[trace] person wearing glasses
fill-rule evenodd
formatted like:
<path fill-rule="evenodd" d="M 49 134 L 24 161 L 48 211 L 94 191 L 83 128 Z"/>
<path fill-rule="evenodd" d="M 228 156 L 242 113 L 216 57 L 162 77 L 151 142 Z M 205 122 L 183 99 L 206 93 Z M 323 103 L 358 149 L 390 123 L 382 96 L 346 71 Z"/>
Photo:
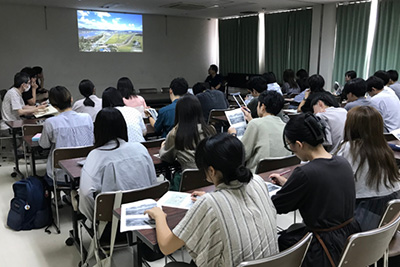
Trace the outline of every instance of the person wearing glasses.
<path fill-rule="evenodd" d="M 292 226 L 282 232 L 279 238 L 279 247 L 281 251 L 288 248 L 299 240 L 308 232 L 313 232 L 315 237 L 313 239 L 302 266 L 337 266 L 345 243 L 348 236 L 359 231 L 359 224 L 353 219 L 355 204 L 355 186 L 352 168 L 345 158 L 338 156 L 333 156 L 324 149 L 323 144 L 325 137 L 324 126 L 314 114 L 301 114 L 290 119 L 284 130 L 284 140 L 286 148 L 291 151 L 303 161 L 308 161 L 308 163 L 296 168 L 288 179 L 274 172 L 270 177 L 274 183 L 283 186 L 272 199 L 278 214 L 287 213 L 298 209 L 304 221 L 303 225 Z"/>

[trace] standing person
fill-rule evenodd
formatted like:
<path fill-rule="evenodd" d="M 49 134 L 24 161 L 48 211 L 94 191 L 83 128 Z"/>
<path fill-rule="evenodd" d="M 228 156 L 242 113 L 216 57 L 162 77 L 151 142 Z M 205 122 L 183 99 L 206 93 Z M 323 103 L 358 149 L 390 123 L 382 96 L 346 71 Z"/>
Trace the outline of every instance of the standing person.
<path fill-rule="evenodd" d="M 195 163 L 195 150 L 198 143 L 205 138 L 216 134 L 215 129 L 205 123 L 203 116 L 200 102 L 196 97 L 190 94 L 187 94 L 179 99 L 176 105 L 175 114 L 175 126 L 168 134 L 165 141 L 162 145 L 159 153 L 162 160 L 172 163 L 177 160 L 181 166 L 182 170 L 189 169 L 196 169 L 197 167 Z M 176 173 L 173 181 L 170 187 L 175 190 L 179 190 L 180 180 L 180 173 Z"/>
<path fill-rule="evenodd" d="M 274 172 L 270 177 L 275 183 L 283 186 L 272 198 L 274 204 L 278 214 L 286 213 L 299 209 L 304 222 L 305 227 L 296 231 L 285 230 L 278 239 L 281 252 L 293 245 L 303 237 L 307 232 L 312 231 L 317 238 L 313 238 L 302 265 L 306 267 L 312 266 L 325 267 L 337 266 L 346 240 L 350 235 L 359 231 L 359 224 L 353 219 L 355 202 L 355 187 L 352 168 L 345 158 L 338 156 L 333 156 L 325 150 L 322 144 L 324 140 L 324 127 L 313 114 L 305 113 L 291 118 L 284 129 L 284 139 L 286 146 L 292 151 L 303 161 L 310 161 L 308 163 L 296 168 L 288 179 Z M 324 246 L 330 249 L 324 251 Z"/>
<path fill-rule="evenodd" d="M 371 98 L 371 106 L 375 107 L 378 110 L 382 117 L 384 122 L 384 132 L 390 132 L 400 128 L 400 102 L 398 98 L 388 90 L 385 90 L 385 88 L 383 80 L 375 76 L 373 76 L 367 79 L 367 91 Z"/>
<path fill-rule="evenodd" d="M 1 130 L 6 130 L 10 128 L 5 124 L 5 121 L 16 121 L 21 120 L 21 116 L 32 115 L 40 110 L 46 107 L 43 105 L 37 107 L 35 106 L 26 105 L 22 97 L 22 93 L 29 90 L 31 86 L 31 82 L 30 78 L 28 74 L 19 72 L 15 74 L 14 79 L 14 84 L 12 88 L 7 91 L 2 102 L 1 113 L 2 117 L 1 124 Z"/>
<path fill-rule="evenodd" d="M 223 81 L 222 77 L 219 73 L 218 75 L 218 68 L 215 64 L 211 64 L 208 70 L 208 72 L 209 76 L 206 78 L 205 83 L 209 83 L 211 89 L 214 90 L 219 90 L 223 92 L 224 92 L 224 89 L 222 85 Z"/>
<path fill-rule="evenodd" d="M 206 88 L 203 83 L 196 83 L 193 87 L 193 92 L 200 102 L 202 109 L 205 122 L 207 122 L 209 117 L 210 111 L 213 109 L 225 109 L 229 108 L 229 104 L 228 101 L 225 96 L 222 92 L 218 90 L 214 90 L 206 89 Z"/>
<path fill-rule="evenodd" d="M 90 116 L 84 113 L 77 113 L 71 109 L 72 101 L 72 97 L 68 89 L 62 86 L 57 86 L 50 89 L 49 94 L 49 100 L 51 105 L 55 107 L 60 114 L 45 120 L 41 136 L 39 140 L 39 145 L 43 148 L 50 148 L 50 152 L 47 160 L 46 173 L 46 179 L 51 186 L 54 179 L 58 183 L 65 183 L 65 172 L 60 169 L 56 171 L 56 177 L 53 177 L 53 165 L 52 156 L 54 149 L 65 147 L 92 146 L 93 144 L 93 122 Z"/>
<path fill-rule="evenodd" d="M 170 99 L 172 103 L 164 107 L 159 110 L 157 120 L 150 116 L 149 119 L 150 123 L 155 129 L 156 133 L 161 133 L 162 137 L 166 137 L 169 132 L 175 125 L 175 110 L 176 104 L 179 98 L 187 93 L 188 89 L 188 85 L 187 81 L 183 78 L 176 78 L 171 81 L 169 92 Z"/>
<path fill-rule="evenodd" d="M 79 201 L 79 209 L 91 222 L 93 218 L 94 206 L 94 201 L 97 194 L 104 192 L 123 190 L 137 189 L 150 186 L 156 183 L 156 175 L 153 162 L 146 148 L 141 143 L 137 143 L 128 142 L 128 137 L 126 124 L 124 118 L 118 109 L 107 107 L 100 111 L 94 124 L 95 149 L 90 152 L 83 167 L 80 180 Z"/>
<path fill-rule="evenodd" d="M 358 106 L 366 106 L 370 105 L 370 100 L 365 97 L 367 90 L 367 83 L 364 79 L 360 78 L 355 78 L 355 79 L 348 81 L 345 85 L 343 91 L 347 98 L 347 103 L 344 108 L 348 111 L 352 108 Z"/>
<path fill-rule="evenodd" d="M 342 156 L 348 160 L 352 167 L 354 175 L 356 194 L 356 204 L 355 217 L 359 223 L 362 231 L 365 231 L 377 228 L 387 204 L 390 200 L 400 198 L 400 184 L 399 171 L 394 156 L 393 152 L 388 145 L 382 132 L 383 126 L 383 120 L 380 114 L 375 108 L 368 106 L 359 106 L 352 109 L 348 112 L 344 132 L 344 139 L 337 152 L 337 155 Z"/>
<path fill-rule="evenodd" d="M 293 70 L 291 69 L 286 69 L 283 73 L 283 80 L 284 82 L 282 86 L 282 90 L 283 94 L 289 95 L 289 96 L 293 94 L 299 94 L 300 92 L 300 88 L 295 79 L 295 74 Z"/>
<path fill-rule="evenodd" d="M 238 139 L 228 134 L 220 134 L 203 139 L 196 148 L 196 165 L 205 175 L 208 181 L 215 185 L 216 191 L 209 193 L 196 191 L 191 195 L 196 201 L 176 227 L 171 231 L 167 224 L 166 216 L 162 210 L 158 207 L 145 211 L 150 217 L 155 219 L 158 245 L 165 255 L 169 255 L 184 245 L 197 266 L 236 266 L 245 261 L 264 258 L 277 253 L 276 216 L 275 210 L 271 202 L 266 184 L 262 178 L 256 175 L 252 175 L 250 171 L 244 167 L 244 147 Z M 170 263 L 166 266 L 192 266 L 185 263 Z"/>
<path fill-rule="evenodd" d="M 114 107 L 118 109 L 122 114 L 126 123 L 128 131 L 128 142 L 144 142 L 145 140 L 143 136 L 146 134 L 147 130 L 143 120 L 142 116 L 139 111 L 134 108 L 125 106 L 123 100 L 122 96 L 116 88 L 112 87 L 108 87 L 108 88 L 104 90 L 102 97 L 102 108 L 109 107 Z"/>
<path fill-rule="evenodd" d="M 102 108 L 102 99 L 97 97 L 96 94 L 96 90 L 94 85 L 90 80 L 86 79 L 85 79 L 80 82 L 79 86 L 79 90 L 82 96 L 86 98 L 76 101 L 74 104 L 72 108 L 75 111 L 79 113 L 86 113 L 90 115 L 94 123 L 97 114 Z"/>
<path fill-rule="evenodd" d="M 248 123 L 246 130 L 241 140 L 245 149 L 245 155 L 246 167 L 254 172 L 260 160 L 267 158 L 282 157 L 291 155 L 291 153 L 284 148 L 284 144 L 281 137 L 285 126 L 285 123 L 277 116 L 283 107 L 284 105 L 284 98 L 278 93 L 274 91 L 265 91 L 259 95 L 257 110 L 259 118 L 253 119 L 251 115 L 243 107 L 242 110 Z M 236 128 L 230 127 L 227 131 L 232 134 L 236 134 Z"/>
<path fill-rule="evenodd" d="M 126 77 L 123 77 L 118 80 L 117 87 L 117 89 L 123 97 L 123 99 L 125 106 L 131 107 L 136 109 L 141 113 L 144 118 L 145 116 L 144 110 L 148 107 L 143 97 L 139 95 L 136 94 L 134 87 L 130 79 Z"/>

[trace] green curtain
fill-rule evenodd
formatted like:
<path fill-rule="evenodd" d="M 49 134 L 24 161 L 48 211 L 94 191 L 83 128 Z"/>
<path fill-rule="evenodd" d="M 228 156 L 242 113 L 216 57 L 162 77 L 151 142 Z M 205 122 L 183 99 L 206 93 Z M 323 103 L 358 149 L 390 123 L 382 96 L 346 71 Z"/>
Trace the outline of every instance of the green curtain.
<path fill-rule="evenodd" d="M 344 77 L 347 70 L 355 70 L 358 77 L 363 77 L 366 70 L 366 52 L 368 33 L 369 18 L 370 14 L 371 4 L 369 1 L 368 3 L 364 3 L 345 5 L 340 5 L 337 9 L 336 19 L 337 25 L 335 59 L 333 74 L 333 81 L 337 81 L 341 84 L 345 84 Z"/>
<path fill-rule="evenodd" d="M 377 70 L 387 70 L 391 69 L 400 70 L 400 29 L 399 25 L 400 15 L 400 1 L 396 0 L 382 0 L 379 5 L 378 17 L 378 21 L 374 43 L 373 51 L 372 51 L 369 75 L 371 75 Z"/>
<path fill-rule="evenodd" d="M 265 72 L 271 71 L 274 72 L 277 78 L 278 82 L 282 82 L 283 71 L 290 68 L 296 71 L 301 68 L 308 70 L 309 66 L 310 47 L 312 20 L 312 10 L 311 9 L 296 11 L 271 14 L 265 15 Z"/>
<path fill-rule="evenodd" d="M 219 44 L 220 64 L 219 68 L 222 75 L 226 75 L 229 73 L 258 73 L 258 16 L 250 16 L 252 17 L 247 17 L 235 19 L 219 20 Z"/>

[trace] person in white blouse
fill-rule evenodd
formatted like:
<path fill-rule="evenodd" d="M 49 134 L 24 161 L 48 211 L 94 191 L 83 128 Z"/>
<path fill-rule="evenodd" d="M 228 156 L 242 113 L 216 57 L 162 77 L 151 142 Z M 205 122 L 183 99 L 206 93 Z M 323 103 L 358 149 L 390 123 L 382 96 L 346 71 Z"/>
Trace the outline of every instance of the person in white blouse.
<path fill-rule="evenodd" d="M 156 183 L 156 175 L 153 162 L 146 148 L 141 144 L 137 142 L 133 143 L 128 141 L 127 127 L 124 119 L 120 111 L 115 108 L 104 108 L 98 114 L 94 126 L 95 149 L 90 152 L 83 167 L 80 180 L 79 203 L 79 210 L 91 221 L 93 217 L 95 196 L 102 192 L 135 189 L 147 187 Z"/>
<path fill-rule="evenodd" d="M 86 113 L 90 115 L 94 123 L 97 114 L 102 108 L 102 100 L 96 96 L 96 90 L 94 84 L 89 80 L 85 79 L 80 82 L 79 86 L 79 90 L 82 96 L 86 98 L 76 101 L 71 109 L 79 113 Z"/>
<path fill-rule="evenodd" d="M 104 90 L 102 97 L 102 104 L 103 108 L 108 107 L 114 107 L 118 109 L 122 114 L 126 122 L 127 127 L 128 131 L 128 142 L 144 142 L 145 140 L 143 136 L 146 135 L 146 127 L 143 120 L 141 113 L 137 109 L 130 107 L 125 106 L 122 96 L 116 88 L 112 87 L 108 87 L 108 88 Z"/>

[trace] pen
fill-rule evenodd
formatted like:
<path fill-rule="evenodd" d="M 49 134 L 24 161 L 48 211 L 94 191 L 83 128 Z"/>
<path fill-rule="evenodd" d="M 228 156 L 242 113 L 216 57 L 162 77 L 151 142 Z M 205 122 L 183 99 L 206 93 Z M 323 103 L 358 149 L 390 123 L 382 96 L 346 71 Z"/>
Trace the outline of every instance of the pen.
<path fill-rule="evenodd" d="M 284 171 L 278 174 L 281 176 L 282 176 L 289 173 L 290 171 L 291 173 L 291 170 L 288 170 Z"/>

